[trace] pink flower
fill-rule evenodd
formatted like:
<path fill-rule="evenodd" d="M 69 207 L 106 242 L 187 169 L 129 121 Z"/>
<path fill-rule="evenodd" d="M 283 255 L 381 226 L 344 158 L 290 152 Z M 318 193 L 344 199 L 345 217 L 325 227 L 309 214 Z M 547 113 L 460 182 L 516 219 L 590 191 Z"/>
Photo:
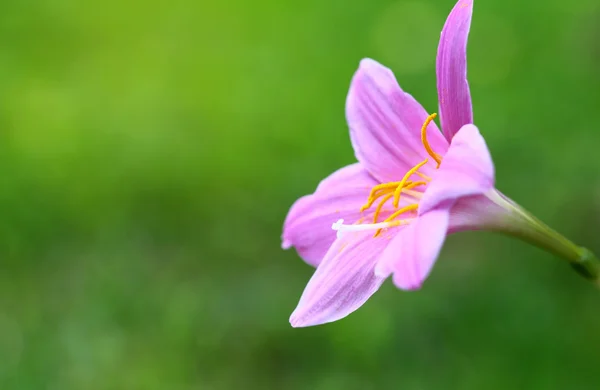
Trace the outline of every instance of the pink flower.
<path fill-rule="evenodd" d="M 467 82 L 466 48 L 472 13 L 472 0 L 460 0 L 451 12 L 443 28 L 437 55 L 437 84 L 442 134 L 433 121 L 435 114 L 429 115 L 415 99 L 400 88 L 392 72 L 373 60 L 363 59 L 352 80 L 346 106 L 346 114 L 352 143 L 358 162 L 338 170 L 321 182 L 313 194 L 300 198 L 292 207 L 285 221 L 282 239 L 284 249 L 294 246 L 305 261 L 317 268 L 290 319 L 292 326 L 297 327 L 321 324 L 341 319 L 357 309 L 391 276 L 396 286 L 406 290 L 418 289 L 430 273 L 447 235 L 461 230 L 488 229 L 533 236 L 528 217 L 520 208 L 494 188 L 494 166 L 484 139 L 474 125 L 469 87 Z"/>

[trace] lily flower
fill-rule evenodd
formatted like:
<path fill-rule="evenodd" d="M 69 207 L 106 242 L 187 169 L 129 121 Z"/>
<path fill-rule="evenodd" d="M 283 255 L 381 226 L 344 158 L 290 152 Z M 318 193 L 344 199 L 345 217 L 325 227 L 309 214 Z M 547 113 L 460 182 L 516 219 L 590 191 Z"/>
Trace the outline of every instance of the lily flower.
<path fill-rule="evenodd" d="M 363 59 L 352 80 L 346 104 L 346 113 L 352 145 L 358 162 L 340 169 L 322 181 L 313 194 L 300 198 L 292 207 L 285 221 L 282 238 L 284 250 L 294 246 L 304 260 L 317 268 L 290 319 L 293 327 L 317 325 L 341 319 L 359 308 L 390 276 L 397 287 L 404 290 L 419 289 L 429 274 L 448 234 L 466 230 L 493 230 L 519 237 L 563 256 L 583 275 L 594 280 L 599 280 L 600 270 L 597 260 L 586 250 L 576 246 L 541 223 L 494 187 L 495 178 L 494 165 L 485 141 L 474 124 L 470 93 L 467 78 L 466 49 L 472 14 L 473 0 L 460 0 L 452 10 L 442 30 L 436 64 L 441 133 L 434 121 L 436 114 L 429 114 L 414 98 L 400 88 L 392 71 L 371 59 Z"/>

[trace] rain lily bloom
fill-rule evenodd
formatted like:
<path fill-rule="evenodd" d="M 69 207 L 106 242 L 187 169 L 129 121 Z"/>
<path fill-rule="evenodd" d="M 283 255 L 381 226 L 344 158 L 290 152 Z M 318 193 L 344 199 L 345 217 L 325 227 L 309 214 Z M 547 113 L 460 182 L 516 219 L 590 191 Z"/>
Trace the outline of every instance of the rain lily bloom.
<path fill-rule="evenodd" d="M 290 319 L 292 327 L 310 326 L 338 320 L 356 310 L 391 276 L 395 286 L 405 290 L 418 289 L 430 273 L 447 235 L 458 231 L 486 229 L 511 234 L 563 256 L 583 275 L 597 282 L 600 277 L 598 262 L 589 251 L 576 246 L 537 220 L 494 188 L 494 166 L 486 144 L 473 120 L 470 92 L 466 77 L 466 48 L 472 13 L 472 0 L 460 0 L 451 12 L 442 30 L 437 56 L 437 83 L 441 128 L 441 133 L 434 122 L 436 114 L 429 115 L 413 97 L 402 90 L 390 70 L 370 59 L 363 59 L 352 80 L 346 104 L 346 115 L 350 130 L 350 137 L 358 162 L 340 169 L 322 181 L 313 194 L 300 198 L 292 207 L 286 219 L 282 236 L 284 249 L 294 247 L 305 261 L 317 268 Z"/>

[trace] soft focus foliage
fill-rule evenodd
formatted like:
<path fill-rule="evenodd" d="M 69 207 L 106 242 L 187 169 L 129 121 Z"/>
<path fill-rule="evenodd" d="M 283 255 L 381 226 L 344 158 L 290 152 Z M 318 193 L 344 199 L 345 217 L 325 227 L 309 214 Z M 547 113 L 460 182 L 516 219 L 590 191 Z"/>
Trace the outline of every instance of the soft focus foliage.
<path fill-rule="evenodd" d="M 557 259 L 525 244 L 501 236 L 476 232 L 450 237 L 439 262 L 420 293 L 401 293 L 389 283 L 363 308 L 343 321 L 321 327 L 293 330 L 287 320 L 313 270 L 290 251 L 280 250 L 281 224 L 295 198 L 313 191 L 321 177 L 353 160 L 344 117 L 344 102 L 351 77 L 362 57 L 370 56 L 391 67 L 405 90 L 411 92 L 430 112 L 437 110 L 434 67 L 437 38 L 454 0 L 274 1 L 3 0 L 0 4 L 0 161 L 3 171 L 0 199 L 0 388 L 5 389 L 335 389 L 597 389 L 600 352 L 600 294 Z M 496 163 L 499 188 L 572 240 L 600 253 L 600 167 L 596 153 L 600 143 L 597 115 L 600 102 L 600 7 L 597 1 L 523 0 L 492 1 L 476 0 L 469 50 L 469 73 L 477 125 L 485 136 Z"/>

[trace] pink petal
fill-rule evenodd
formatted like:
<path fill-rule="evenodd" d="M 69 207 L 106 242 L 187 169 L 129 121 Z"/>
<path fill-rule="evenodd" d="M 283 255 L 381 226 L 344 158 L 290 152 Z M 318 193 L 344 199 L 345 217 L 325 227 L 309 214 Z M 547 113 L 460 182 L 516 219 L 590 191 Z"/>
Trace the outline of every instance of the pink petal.
<path fill-rule="evenodd" d="M 411 168 L 428 157 L 421 141 L 420 130 L 428 115 L 424 109 L 415 99 L 400 88 L 391 70 L 370 59 L 363 59 L 353 78 L 346 104 L 346 113 L 351 139 L 357 158 L 369 172 L 382 182 L 397 181 Z M 428 140 L 434 151 L 442 155 L 447 151 L 448 144 L 433 122 L 428 127 Z M 436 166 L 432 164 L 421 169 L 424 174 Z"/>
<path fill-rule="evenodd" d="M 429 274 L 440 252 L 447 233 L 449 220 L 449 207 L 444 207 L 433 210 L 421 216 L 414 222 L 397 234 L 383 253 L 375 270 L 376 275 L 384 278 L 392 274 L 395 285 L 403 290 L 412 290 L 419 289 Z"/>
<path fill-rule="evenodd" d="M 528 220 L 522 217 L 521 208 L 519 205 L 496 189 L 494 189 L 480 195 L 471 196 L 460 198 L 452 207 L 450 213 L 450 219 L 449 234 L 467 230 L 484 230 L 501 231 L 506 233 L 513 232 L 517 232 L 523 228 L 527 229 L 529 227 Z"/>
<path fill-rule="evenodd" d="M 448 142 L 463 125 L 473 123 L 473 116 L 471 99 L 467 76 L 467 42 L 471 21 L 473 5 L 473 0 L 459 0 L 448 17 L 441 34 L 437 57 L 437 86 L 442 130 Z"/>
<path fill-rule="evenodd" d="M 511 210 L 502 206 L 509 203 L 496 201 L 503 196 L 496 189 L 485 194 L 465 197 L 460 198 L 452 207 L 450 211 L 450 219 L 449 234 L 467 230 L 484 230 L 488 229 L 492 230 L 504 228 L 507 223 L 510 223 L 510 214 Z"/>
<path fill-rule="evenodd" d="M 494 166 L 488 149 L 484 140 L 476 126 L 472 125 L 464 125 L 453 139 L 449 149 L 443 159 L 440 167 L 424 194 L 419 205 L 419 213 L 422 214 L 449 200 L 451 204 L 460 197 L 482 194 L 494 187 Z"/>
<path fill-rule="evenodd" d="M 353 223 L 361 217 L 360 208 L 367 201 L 371 188 L 379 183 L 371 177 L 359 163 L 340 169 L 321 182 L 314 194 L 302 197 L 292 206 L 285 220 L 282 238 L 282 245 L 284 249 L 294 246 L 302 258 L 311 265 L 317 266 L 335 239 L 337 234 L 331 227 L 333 223 L 340 219 L 344 219 L 347 223 Z"/>
<path fill-rule="evenodd" d="M 336 240 L 315 272 L 305 289 L 297 307 L 290 317 L 290 323 L 295 327 L 301 327 L 317 325 L 338 320 L 350 314 L 364 304 L 368 298 L 378 290 L 386 278 L 376 276 L 374 272 L 375 265 L 380 254 L 390 242 L 390 232 L 384 233 L 377 237 L 373 237 L 373 232 L 362 232 L 347 233 L 341 238 Z M 393 234 L 401 228 L 395 227 Z"/>

